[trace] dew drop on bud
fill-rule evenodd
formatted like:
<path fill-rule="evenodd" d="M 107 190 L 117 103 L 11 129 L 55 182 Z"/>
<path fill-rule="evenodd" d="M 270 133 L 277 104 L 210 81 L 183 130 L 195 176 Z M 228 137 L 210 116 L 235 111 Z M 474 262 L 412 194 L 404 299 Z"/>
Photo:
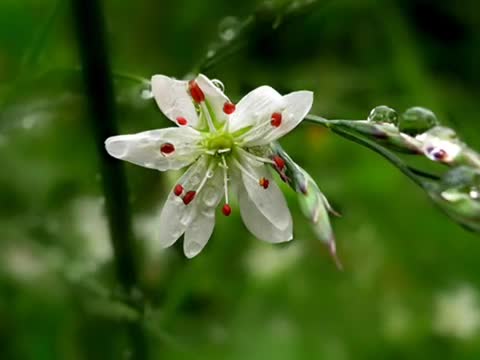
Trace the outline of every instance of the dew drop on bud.
<path fill-rule="evenodd" d="M 164 156 L 168 156 L 174 153 L 175 149 L 174 145 L 170 143 L 165 143 L 160 146 L 160 151 Z"/>
<path fill-rule="evenodd" d="M 389 123 L 394 125 L 397 126 L 398 124 L 398 117 L 397 112 L 393 109 L 387 106 L 383 105 L 376 107 L 372 109 L 368 117 L 368 121 L 373 122 L 385 123 Z"/>
<path fill-rule="evenodd" d="M 431 129 L 439 124 L 436 115 L 431 111 L 425 108 L 419 107 L 413 107 L 406 110 L 401 116 L 399 122 L 399 130 L 404 133 L 414 136 L 425 132 Z"/>
<path fill-rule="evenodd" d="M 222 208 L 222 213 L 226 216 L 230 216 L 231 212 L 232 212 L 231 208 L 229 204 L 224 204 Z"/>

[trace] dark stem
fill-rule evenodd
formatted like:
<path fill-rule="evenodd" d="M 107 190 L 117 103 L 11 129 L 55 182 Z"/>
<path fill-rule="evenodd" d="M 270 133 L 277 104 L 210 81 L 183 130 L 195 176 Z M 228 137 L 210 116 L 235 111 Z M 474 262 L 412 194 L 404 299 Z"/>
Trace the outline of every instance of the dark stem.
<path fill-rule="evenodd" d="M 308 114 L 305 119 L 310 122 L 318 125 L 319 124 L 328 128 L 339 135 L 343 137 L 366 147 L 381 155 L 389 161 L 414 182 L 422 188 L 426 188 L 426 183 L 417 176 L 425 177 L 433 180 L 437 178 L 435 176 L 416 169 L 413 169 L 408 166 L 398 157 L 391 152 L 379 145 L 373 142 L 353 134 L 347 130 L 335 126 L 335 120 L 328 120 L 322 117 L 311 114 Z"/>
<path fill-rule="evenodd" d="M 130 301 L 130 305 L 142 311 L 143 304 L 133 297 L 138 288 L 138 274 L 131 225 L 126 178 L 122 164 L 107 154 L 104 147 L 104 140 L 110 136 L 117 134 L 115 109 L 114 92 L 106 43 L 102 9 L 98 0 L 71 0 L 73 13 L 73 17 L 79 48 L 86 93 L 89 101 L 89 116 L 100 162 L 100 169 L 111 238 L 115 259 L 116 273 L 118 280 Z M 133 359 L 145 359 L 147 354 L 145 337 L 140 323 L 131 323 L 127 325 L 131 346 L 131 354 Z"/>

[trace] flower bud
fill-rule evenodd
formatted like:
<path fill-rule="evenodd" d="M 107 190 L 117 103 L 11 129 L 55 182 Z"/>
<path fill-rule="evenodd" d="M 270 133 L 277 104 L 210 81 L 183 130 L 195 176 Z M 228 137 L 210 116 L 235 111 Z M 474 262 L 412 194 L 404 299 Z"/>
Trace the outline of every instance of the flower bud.
<path fill-rule="evenodd" d="M 445 174 L 442 179 L 440 184 L 433 184 L 429 186 L 427 190 L 432 199 L 453 219 L 467 228 L 474 231 L 480 232 L 480 170 L 466 166 L 461 166 L 452 169 Z"/>
<path fill-rule="evenodd" d="M 439 124 L 436 115 L 431 111 L 425 108 L 421 107 L 413 107 L 408 109 L 401 115 L 399 123 L 399 130 L 403 133 L 409 134 L 414 136 L 425 132 L 429 130 L 435 126 Z"/>

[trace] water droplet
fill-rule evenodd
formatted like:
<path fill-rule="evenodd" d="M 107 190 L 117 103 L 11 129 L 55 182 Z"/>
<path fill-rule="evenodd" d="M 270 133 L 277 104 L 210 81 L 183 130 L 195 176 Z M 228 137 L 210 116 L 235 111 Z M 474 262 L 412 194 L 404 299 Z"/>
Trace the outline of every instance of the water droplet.
<path fill-rule="evenodd" d="M 180 222 L 181 224 L 186 226 L 187 225 L 192 221 L 193 216 L 193 212 L 188 209 L 186 209 L 182 214 L 180 218 Z"/>
<path fill-rule="evenodd" d="M 227 16 L 229 17 L 226 17 L 220 22 L 219 27 L 219 35 L 222 40 L 227 41 L 225 42 L 231 41 L 237 36 L 238 32 L 238 30 L 241 24 L 239 20 L 235 17 L 231 16 Z"/>
<path fill-rule="evenodd" d="M 211 58 L 215 55 L 215 51 L 213 50 L 209 50 L 206 55 L 208 57 L 206 58 Z"/>
<path fill-rule="evenodd" d="M 214 173 L 214 171 L 210 170 L 208 170 L 206 174 L 206 177 L 209 178 L 209 179 L 213 177 Z"/>
<path fill-rule="evenodd" d="M 216 210 L 212 207 L 207 207 L 209 208 L 203 208 L 201 212 L 202 214 L 203 215 L 209 218 L 210 218 L 214 217 L 215 211 Z"/>
<path fill-rule="evenodd" d="M 398 117 L 397 112 L 393 109 L 387 106 L 382 105 L 376 107 L 372 109 L 368 117 L 368 121 L 375 122 L 386 123 L 390 123 L 396 126 L 398 123 Z"/>
<path fill-rule="evenodd" d="M 197 173 L 193 175 L 192 175 L 189 182 L 192 186 L 194 186 L 200 183 L 201 179 L 201 176 Z"/>
<path fill-rule="evenodd" d="M 203 201 L 208 207 L 212 207 L 216 205 L 223 193 L 213 186 L 209 186 L 204 189 L 203 197 Z"/>
<path fill-rule="evenodd" d="M 419 107 L 413 107 L 408 109 L 404 112 L 400 118 L 399 123 L 399 130 L 404 133 L 415 136 L 416 135 L 421 134 L 429 130 L 439 124 L 438 120 L 435 114 L 431 111 L 425 108 Z"/>
<path fill-rule="evenodd" d="M 213 78 L 212 83 L 217 87 L 223 92 L 225 91 L 225 87 L 223 83 L 219 80 L 218 79 L 214 79 Z"/>

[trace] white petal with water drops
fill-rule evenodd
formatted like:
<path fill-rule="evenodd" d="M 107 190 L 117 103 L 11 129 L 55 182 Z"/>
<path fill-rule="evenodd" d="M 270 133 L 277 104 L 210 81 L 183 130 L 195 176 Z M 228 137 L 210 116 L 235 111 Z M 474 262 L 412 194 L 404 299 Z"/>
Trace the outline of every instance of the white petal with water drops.
<path fill-rule="evenodd" d="M 243 184 L 239 183 L 237 187 L 237 190 L 240 208 L 240 213 L 244 223 L 251 233 L 258 238 L 264 241 L 272 243 L 277 243 L 289 241 L 293 239 L 292 230 L 292 222 L 290 217 L 286 227 L 282 230 L 279 229 L 266 218 L 258 209 L 256 205 L 249 196 Z"/>
<path fill-rule="evenodd" d="M 282 108 L 283 104 L 282 96 L 275 90 L 268 86 L 262 86 L 255 89 L 249 93 L 238 102 L 235 112 L 232 114 L 229 126 L 229 131 L 234 132 L 247 127 L 253 127 L 249 132 L 255 133 L 256 127 L 269 122 L 272 114 Z"/>
<path fill-rule="evenodd" d="M 159 75 L 154 75 L 151 79 L 151 89 L 154 97 L 160 109 L 165 115 L 167 117 L 174 122 L 177 123 L 177 118 L 181 117 L 185 118 L 190 126 L 197 128 L 201 125 L 193 102 L 188 91 L 188 83 L 185 81 L 176 80 L 170 77 Z"/>
<path fill-rule="evenodd" d="M 311 109 L 313 102 L 313 93 L 309 91 L 296 91 L 284 96 L 283 99 L 283 107 L 280 112 L 282 115 L 281 125 L 277 127 L 271 126 L 267 126 L 254 133 L 255 129 L 251 129 L 255 136 L 245 136 L 246 145 L 253 146 L 266 145 L 280 138 L 288 133 L 296 127 L 301 122 Z"/>
<path fill-rule="evenodd" d="M 105 143 L 107 152 L 112 156 L 142 166 L 162 171 L 182 168 L 190 164 L 202 153 L 197 143 L 201 140 L 201 134 L 192 128 L 167 128 L 165 129 L 153 130 L 130 135 L 121 135 L 108 138 Z M 167 143 L 173 145 L 175 149 L 171 154 L 163 154 L 161 150 L 162 145 Z"/>
<path fill-rule="evenodd" d="M 291 215 L 284 197 L 283 194 L 272 178 L 270 173 L 264 165 L 255 166 L 256 162 L 244 155 L 242 157 L 242 163 L 245 168 L 253 178 L 244 171 L 242 171 L 242 180 L 247 193 L 259 211 L 266 218 L 275 226 L 280 230 L 284 230 L 291 225 Z M 258 182 L 261 178 L 265 178 L 269 180 L 269 185 L 267 189 L 264 189 Z"/>
<path fill-rule="evenodd" d="M 161 247 L 167 247 L 172 245 L 184 233 L 186 229 L 196 216 L 197 208 L 195 198 L 189 205 L 185 205 L 181 197 L 176 195 L 171 191 L 160 214 L 159 226 L 160 232 L 159 239 Z M 202 157 L 189 168 L 177 183 L 182 184 L 185 191 L 195 190 L 199 185 L 207 170 L 208 161 L 206 157 Z"/>

